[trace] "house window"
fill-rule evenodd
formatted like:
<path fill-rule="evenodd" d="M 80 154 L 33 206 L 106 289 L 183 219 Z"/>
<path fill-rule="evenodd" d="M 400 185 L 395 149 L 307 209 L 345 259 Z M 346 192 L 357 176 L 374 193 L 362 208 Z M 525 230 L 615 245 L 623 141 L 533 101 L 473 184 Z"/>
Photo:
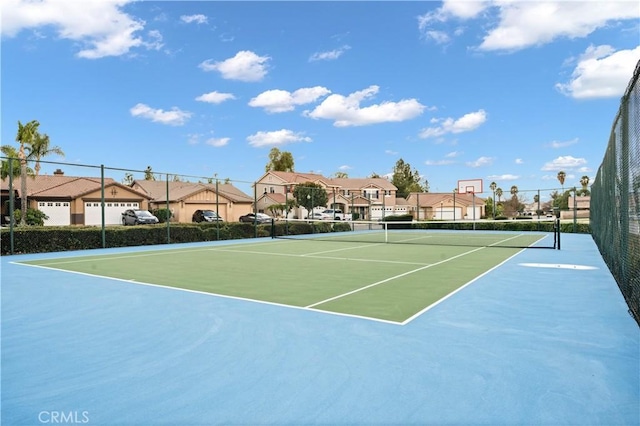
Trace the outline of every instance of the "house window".
<path fill-rule="evenodd" d="M 270 193 L 273 193 L 271 194 L 275 193 L 275 191 L 274 187 L 270 187 Z"/>

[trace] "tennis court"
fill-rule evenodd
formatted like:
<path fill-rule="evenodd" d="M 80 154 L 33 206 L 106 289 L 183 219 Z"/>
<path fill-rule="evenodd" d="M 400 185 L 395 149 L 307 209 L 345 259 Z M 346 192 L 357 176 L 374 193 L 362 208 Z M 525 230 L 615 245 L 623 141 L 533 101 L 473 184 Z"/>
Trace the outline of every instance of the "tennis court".
<path fill-rule="evenodd" d="M 562 251 L 499 246 L 507 238 L 514 244 L 515 234 L 503 233 L 498 243 L 443 245 L 415 244 L 397 240 L 428 236 L 401 230 L 385 237 L 399 243 L 324 240 L 319 234 L 315 239 L 259 239 L 2 257 L 2 424 L 28 425 L 59 422 L 110 425 L 137 424 L 224 425 L 340 424 L 546 424 L 638 424 L 640 345 L 638 328 L 590 235 L 563 235 Z M 547 234 L 517 243 L 548 246 Z"/>
<path fill-rule="evenodd" d="M 133 283 L 165 286 L 218 295 L 401 323 L 405 323 L 436 303 L 497 266 L 525 247 L 534 245 L 548 236 L 543 233 L 498 233 L 463 231 L 443 231 L 365 229 L 355 232 L 333 232 L 328 235 L 300 235 L 292 239 L 209 247 L 162 250 L 147 252 L 31 261 L 24 264 L 127 281 Z M 370 224 L 356 224 L 365 228 Z M 515 243 L 526 244 L 519 247 Z"/>

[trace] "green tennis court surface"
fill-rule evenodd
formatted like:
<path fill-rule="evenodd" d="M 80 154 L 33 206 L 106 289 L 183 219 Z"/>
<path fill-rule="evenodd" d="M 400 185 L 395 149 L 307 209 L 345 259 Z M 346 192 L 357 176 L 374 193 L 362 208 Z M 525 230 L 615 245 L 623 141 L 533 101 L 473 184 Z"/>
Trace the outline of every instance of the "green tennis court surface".
<path fill-rule="evenodd" d="M 498 265 L 521 250 L 520 248 L 451 246 L 437 246 L 302 240 L 269 240 L 260 242 L 192 248 L 170 249 L 107 255 L 52 259 L 22 262 L 26 264 L 128 281 L 134 283 L 164 286 L 233 297 L 400 323 L 407 322 L 427 308 Z"/>

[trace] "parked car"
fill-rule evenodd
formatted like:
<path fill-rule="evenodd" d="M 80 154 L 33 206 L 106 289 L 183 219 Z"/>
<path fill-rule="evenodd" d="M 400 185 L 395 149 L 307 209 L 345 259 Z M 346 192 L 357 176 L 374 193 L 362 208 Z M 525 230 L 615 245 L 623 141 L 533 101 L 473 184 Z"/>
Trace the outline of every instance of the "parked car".
<path fill-rule="evenodd" d="M 315 212 L 306 218 L 308 219 L 319 220 L 323 220 L 331 218 L 319 212 Z"/>
<path fill-rule="evenodd" d="M 344 214 L 340 209 L 326 209 L 320 214 L 322 214 L 324 219 L 335 220 L 349 220 L 351 215 Z"/>
<path fill-rule="evenodd" d="M 136 209 L 126 209 L 122 214 L 122 224 L 125 225 L 153 224 L 157 224 L 159 221 L 157 217 L 151 214 L 148 210 Z"/>
<path fill-rule="evenodd" d="M 269 223 L 271 223 L 272 219 L 271 217 L 265 214 L 261 213 L 253 214 L 255 213 L 249 213 L 247 214 L 239 217 L 239 221 L 241 222 L 245 222 L 252 223 L 256 222 L 260 224 Z"/>
<path fill-rule="evenodd" d="M 196 210 L 192 217 L 192 222 L 210 222 L 223 221 L 223 218 L 217 214 L 218 213 L 212 210 Z"/>

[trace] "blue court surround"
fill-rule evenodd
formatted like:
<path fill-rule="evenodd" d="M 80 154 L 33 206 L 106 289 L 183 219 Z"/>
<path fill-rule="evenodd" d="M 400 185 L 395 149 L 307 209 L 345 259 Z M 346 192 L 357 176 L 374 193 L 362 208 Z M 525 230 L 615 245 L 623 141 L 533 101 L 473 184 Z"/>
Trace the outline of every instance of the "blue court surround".
<path fill-rule="evenodd" d="M 52 424 L 54 419 L 93 425 L 198 425 L 367 424 L 620 425 L 640 425 L 640 331 L 590 236 L 563 234 L 562 251 L 527 249 L 404 326 L 136 284 L 14 264 L 13 262 L 54 256 L 50 254 L 1 257 L 1 279 L 1 377 L 2 425 Z M 145 249 L 94 250 L 90 254 L 146 250 Z M 556 265 L 582 265 L 597 269 L 560 268 Z M 552 267 L 524 266 L 532 263 L 546 264 Z M 68 257 L 79 253 L 54 254 Z"/>

